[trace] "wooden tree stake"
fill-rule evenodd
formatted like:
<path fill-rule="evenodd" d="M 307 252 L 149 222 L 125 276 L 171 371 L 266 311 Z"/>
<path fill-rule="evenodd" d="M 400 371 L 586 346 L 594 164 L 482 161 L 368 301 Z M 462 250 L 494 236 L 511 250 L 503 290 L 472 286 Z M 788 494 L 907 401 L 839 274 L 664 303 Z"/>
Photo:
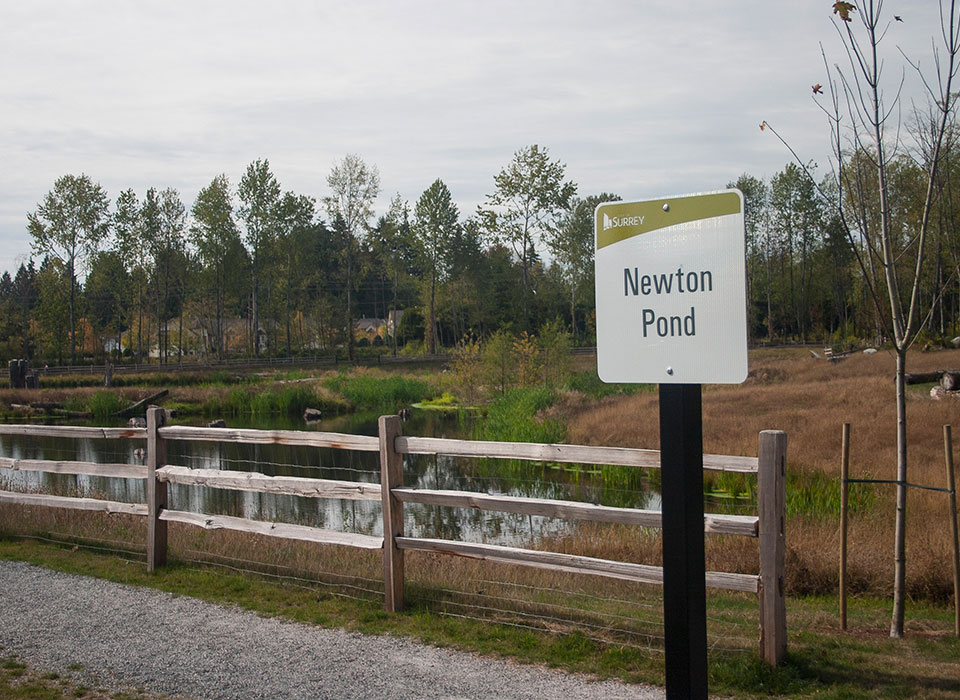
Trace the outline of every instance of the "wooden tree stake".
<path fill-rule="evenodd" d="M 953 545 L 953 569 L 955 616 L 955 635 L 960 638 L 960 535 L 958 535 L 957 505 L 954 468 L 952 453 L 952 446 L 951 425 L 944 425 L 944 442 L 947 478 L 947 486 L 949 493 L 949 508 Z"/>
<path fill-rule="evenodd" d="M 847 545 L 848 523 L 848 489 L 850 438 L 850 423 L 844 423 L 842 430 L 841 486 L 840 519 L 840 555 L 839 588 L 840 624 L 842 631 L 847 631 Z"/>

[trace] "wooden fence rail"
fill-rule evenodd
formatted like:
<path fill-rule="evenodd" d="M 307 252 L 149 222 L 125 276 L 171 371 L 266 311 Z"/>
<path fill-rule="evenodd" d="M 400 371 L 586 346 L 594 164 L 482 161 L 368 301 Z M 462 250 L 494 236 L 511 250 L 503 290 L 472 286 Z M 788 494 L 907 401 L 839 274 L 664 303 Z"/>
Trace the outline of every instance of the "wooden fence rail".
<path fill-rule="evenodd" d="M 0 491 L 0 504 L 36 505 L 138 515 L 147 517 L 147 567 L 150 571 L 166 562 L 168 521 L 209 529 L 226 529 L 296 540 L 383 550 L 385 603 L 388 612 L 402 609 L 404 597 L 404 552 L 413 550 L 434 552 L 572 573 L 607 577 L 662 586 L 661 567 L 513 547 L 404 536 L 403 504 L 410 503 L 660 528 L 660 512 L 559 500 L 404 487 L 402 477 L 402 456 L 418 454 L 660 468 L 659 451 L 626 448 L 473 441 L 402 436 L 398 416 L 380 417 L 378 437 L 330 433 L 272 430 L 241 430 L 164 425 L 166 414 L 158 407 L 148 409 L 147 428 L 93 428 L 65 426 L 0 425 L 0 435 L 146 440 L 146 466 L 0 458 L 0 469 L 146 479 L 146 505 Z M 758 474 L 758 516 L 705 514 L 703 532 L 756 538 L 759 542 L 760 575 L 707 571 L 705 586 L 758 594 L 760 610 L 760 654 L 769 664 L 779 664 L 786 654 L 786 624 L 784 591 L 786 435 L 779 431 L 763 431 L 759 437 L 758 458 L 704 454 L 704 469 Z M 188 468 L 166 463 L 166 445 L 169 439 L 306 446 L 380 453 L 381 483 L 370 483 Z M 307 498 L 381 501 L 383 516 L 383 538 L 305 526 L 175 510 L 168 507 L 168 484 L 290 495 Z"/>

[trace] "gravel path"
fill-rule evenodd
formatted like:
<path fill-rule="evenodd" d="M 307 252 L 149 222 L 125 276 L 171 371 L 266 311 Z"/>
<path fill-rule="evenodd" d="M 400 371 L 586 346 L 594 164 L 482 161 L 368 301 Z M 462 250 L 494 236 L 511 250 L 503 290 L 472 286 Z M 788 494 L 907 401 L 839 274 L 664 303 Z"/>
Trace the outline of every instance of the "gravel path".
<path fill-rule="evenodd" d="M 17 562 L 0 562 L 0 656 L 14 656 L 42 672 L 78 673 L 85 682 L 116 691 L 134 688 L 188 698 L 493 698 L 500 700 L 519 698 L 607 699 L 664 697 L 662 690 L 582 677 L 428 646 L 392 637 L 375 637 L 263 618 L 254 614 L 156 591 L 55 572 Z"/>

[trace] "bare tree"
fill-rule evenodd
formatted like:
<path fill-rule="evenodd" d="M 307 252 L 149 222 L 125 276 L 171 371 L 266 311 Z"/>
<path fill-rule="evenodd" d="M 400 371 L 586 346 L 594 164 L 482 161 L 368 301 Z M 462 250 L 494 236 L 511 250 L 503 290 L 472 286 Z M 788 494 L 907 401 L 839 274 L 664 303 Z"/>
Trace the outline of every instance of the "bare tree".
<path fill-rule="evenodd" d="M 823 51 L 826 74 L 825 105 L 819 103 L 830 124 L 836 195 L 831 199 L 862 273 L 865 286 L 875 308 L 882 333 L 892 344 L 896 360 L 897 454 L 894 597 L 890 636 L 903 637 L 905 593 L 905 543 L 907 487 L 907 428 L 905 385 L 907 353 L 921 324 L 919 299 L 926 246 L 944 141 L 956 97 L 951 91 L 956 77 L 960 34 L 955 0 L 940 3 L 940 31 L 942 46 L 934 48 L 932 75 L 902 53 L 906 65 L 887 94 L 881 46 L 899 17 L 885 17 L 882 0 L 869 0 L 856 6 L 849 2 L 833 2 L 834 25 L 843 44 L 845 61 L 831 65 Z M 891 174 L 905 158 L 914 158 L 923 172 L 925 193 L 919 217 L 914 221 L 897 220 L 891 205 Z M 901 98 L 907 66 L 916 72 L 929 98 L 924 143 L 912 148 L 900 124 Z M 783 138 L 764 121 L 760 128 L 768 128 L 789 148 Z M 823 86 L 818 84 L 813 89 L 816 96 Z"/>

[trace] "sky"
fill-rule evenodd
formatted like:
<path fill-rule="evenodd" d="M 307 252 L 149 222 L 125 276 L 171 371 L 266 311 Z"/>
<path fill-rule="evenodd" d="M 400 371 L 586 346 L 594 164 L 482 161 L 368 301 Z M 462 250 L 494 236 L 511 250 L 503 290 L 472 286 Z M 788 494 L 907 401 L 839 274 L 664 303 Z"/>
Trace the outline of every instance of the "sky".
<path fill-rule="evenodd" d="M 519 149 L 537 143 L 564 164 L 582 196 L 610 191 L 630 200 L 722 189 L 744 172 L 768 179 L 793 159 L 787 148 L 759 123 L 771 123 L 803 160 L 829 167 L 829 127 L 810 86 L 827 82 L 821 44 L 830 64 L 846 61 L 833 21 L 830 0 L 639 2 L 635 0 L 487 0 L 471 2 L 455 0 L 157 1 L 0 0 L 0 269 L 12 272 L 31 255 L 27 218 L 61 175 L 86 173 L 115 199 L 120 190 L 175 187 L 189 210 L 199 190 L 223 172 L 235 188 L 249 162 L 266 157 L 283 189 L 322 199 L 331 167 L 348 152 L 379 168 L 382 191 L 375 210 L 382 215 L 395 193 L 412 204 L 437 177 L 444 180 L 465 218 L 493 191 L 493 179 Z M 940 33 L 937 3 L 886 1 L 891 23 L 884 43 L 889 99 L 902 79 L 905 109 L 925 100 L 920 81 L 899 52 L 931 69 L 931 38 Z"/>

